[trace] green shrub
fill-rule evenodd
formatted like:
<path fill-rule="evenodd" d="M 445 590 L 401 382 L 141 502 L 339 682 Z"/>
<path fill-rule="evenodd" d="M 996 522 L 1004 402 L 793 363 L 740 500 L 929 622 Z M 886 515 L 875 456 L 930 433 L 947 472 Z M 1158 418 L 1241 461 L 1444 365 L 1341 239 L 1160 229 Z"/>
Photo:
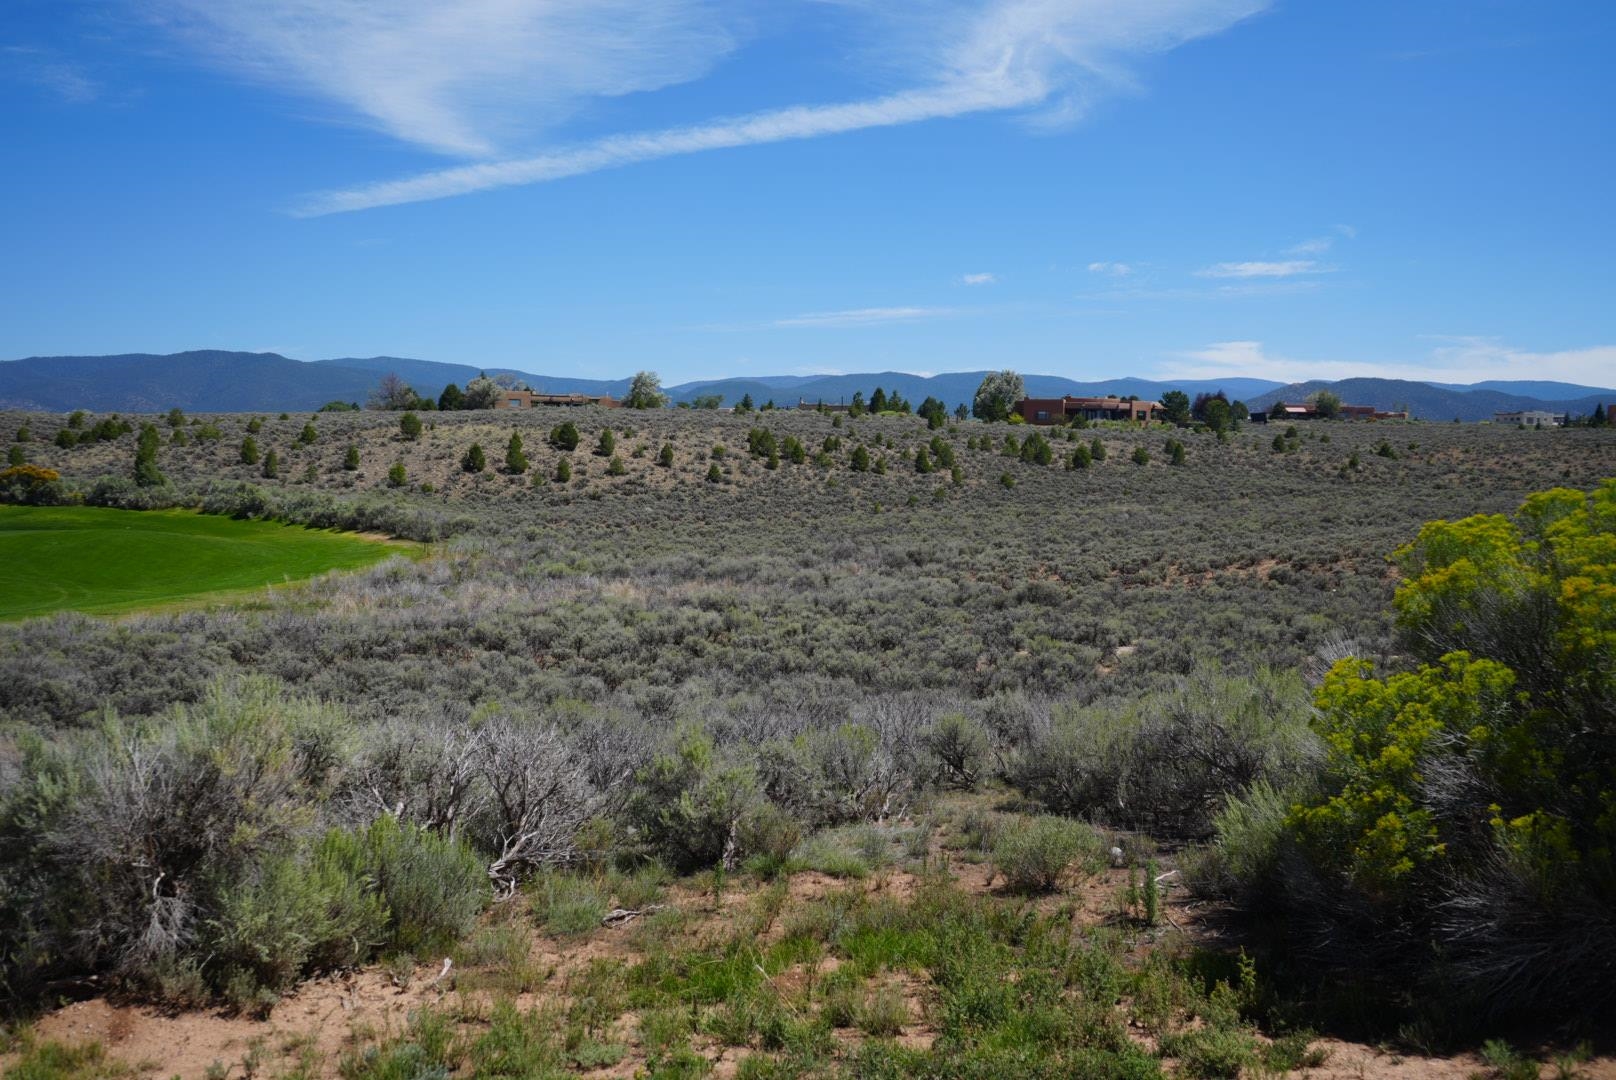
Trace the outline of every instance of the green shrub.
<path fill-rule="evenodd" d="M 602 918 L 608 910 L 607 899 L 596 883 L 578 875 L 551 871 L 536 878 L 527 889 L 535 916 L 543 928 L 551 934 L 570 936 L 587 934 L 600 928 Z"/>
<path fill-rule="evenodd" d="M 323 856 L 307 860 L 282 855 L 267 860 L 250 879 L 223 890 L 218 914 L 210 921 L 208 937 L 211 962 L 223 969 L 215 978 L 223 985 L 280 993 L 309 973 L 353 965 L 369 960 L 376 948 L 388 939 L 389 913 L 382 897 L 371 890 L 371 883 Z M 250 999 L 234 1001 L 238 1007 L 253 1004 Z"/>
<path fill-rule="evenodd" d="M 565 421 L 552 429 L 549 436 L 550 445 L 555 449 L 566 452 L 570 452 L 576 449 L 580 441 L 580 434 L 575 424 L 571 421 Z"/>
<path fill-rule="evenodd" d="M 709 736 L 689 727 L 680 731 L 674 747 L 637 773 L 627 815 L 652 852 L 681 873 L 711 867 L 738 854 L 738 832 L 744 818 L 760 803 L 755 774 L 749 766 L 728 763 L 719 757 Z"/>
<path fill-rule="evenodd" d="M 1086 873 L 1095 872 L 1103 863 L 1102 843 L 1092 829 L 1075 821 L 1054 816 L 1041 816 L 1027 820 L 1020 820 L 1000 833 L 993 845 L 993 860 L 995 868 L 1013 891 L 1033 893 L 1053 891 L 1069 871 L 1075 868 Z"/>
<path fill-rule="evenodd" d="M 316 852 L 316 861 L 375 889 L 388 912 L 385 949 L 414 953 L 442 949 L 466 933 L 491 895 L 485 868 L 475 853 L 463 844 L 384 815 L 362 831 L 333 830 L 326 835 Z"/>

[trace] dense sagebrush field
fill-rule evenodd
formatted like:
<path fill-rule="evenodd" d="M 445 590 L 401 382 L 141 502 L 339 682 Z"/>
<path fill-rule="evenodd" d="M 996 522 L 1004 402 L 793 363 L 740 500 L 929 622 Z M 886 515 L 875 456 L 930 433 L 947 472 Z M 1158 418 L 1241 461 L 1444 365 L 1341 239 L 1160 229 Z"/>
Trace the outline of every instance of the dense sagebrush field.
<path fill-rule="evenodd" d="M 1155 1075 L 1163 1066 L 1203 1076 L 1301 1067 L 1309 1040 L 1282 1041 L 1307 1018 L 1278 1007 L 1245 970 L 1195 951 L 1195 934 L 1141 954 L 1169 925 L 1141 914 L 1143 863 L 1208 839 L 1229 795 L 1294 782 L 1321 754 L 1309 725 L 1311 689 L 1332 661 L 1348 654 L 1399 662 L 1389 607 L 1397 576 L 1387 556 L 1433 519 L 1513 511 L 1530 492 L 1616 477 L 1616 433 L 1413 422 L 1248 426 L 1228 435 L 1104 424 L 1083 430 L 788 412 L 602 411 L 423 413 L 419 436 L 405 436 L 396 412 L 129 418 L 159 425 L 161 487 L 134 486 L 135 432 L 63 447 L 67 416 L 0 414 L 0 443 L 60 475 L 55 494 L 108 506 L 170 506 L 388 533 L 433 544 L 430 556 L 328 577 L 231 608 L 99 619 L 66 614 L 0 626 L 0 924 L 0 991 L 27 1005 L 92 979 L 143 998 L 267 1010 L 300 979 L 381 957 L 403 968 L 460 947 L 467 968 L 505 971 L 476 1003 L 437 1007 L 343 1064 L 343 1076 L 501 1075 L 489 1038 L 526 1046 L 528 1074 L 700 1075 L 738 1046 L 745 1076 Z M 547 1021 L 525 1014 L 544 979 L 532 935 L 596 934 L 607 904 L 649 910 L 633 949 L 605 946 L 598 967 L 568 960 Z M 909 875 L 897 893 L 858 900 L 865 877 L 893 864 Z M 1079 879 L 1104 883 L 1103 900 L 1028 901 Z M 799 897 L 803 872 L 854 884 Z M 381 881 L 387 903 L 368 909 L 354 889 Z M 552 427 L 576 424 L 576 449 L 551 446 Z M 203 793 L 179 808 L 157 794 L 179 787 Z M 972 892 L 961 864 L 993 868 Z M 733 897 L 737 873 L 765 891 Z M 513 433 L 526 461 L 505 467 Z M 820 969 L 849 972 L 816 989 Z"/>

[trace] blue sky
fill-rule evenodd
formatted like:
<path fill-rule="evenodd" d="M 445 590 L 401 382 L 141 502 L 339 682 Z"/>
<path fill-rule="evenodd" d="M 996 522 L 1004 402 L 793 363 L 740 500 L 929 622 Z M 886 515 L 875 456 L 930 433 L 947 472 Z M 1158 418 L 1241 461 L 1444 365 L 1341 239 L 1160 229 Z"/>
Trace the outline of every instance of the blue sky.
<path fill-rule="evenodd" d="M 218 347 L 277 351 L 304 359 L 379 353 L 604 378 L 652 367 L 670 383 L 703 377 L 892 369 L 922 372 L 1007 367 L 1074 377 L 1255 375 L 1284 379 L 1374 374 L 1464 382 L 1501 377 L 1616 383 L 1616 64 L 1616 5 L 1583 0 L 838 0 L 7 0 L 0 25 L 0 357 Z"/>

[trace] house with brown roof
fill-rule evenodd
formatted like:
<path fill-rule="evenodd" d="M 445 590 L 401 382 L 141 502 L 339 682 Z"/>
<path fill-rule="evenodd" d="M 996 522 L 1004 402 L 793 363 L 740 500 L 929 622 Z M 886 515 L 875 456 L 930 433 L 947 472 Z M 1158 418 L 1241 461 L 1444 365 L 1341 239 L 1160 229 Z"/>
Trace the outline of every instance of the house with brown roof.
<path fill-rule="evenodd" d="M 1149 421 L 1158 417 L 1162 409 L 1161 403 L 1155 401 L 1113 397 L 1075 397 L 1070 395 L 1060 398 L 1027 398 L 1017 402 L 1013 409 L 1028 423 L 1047 426 L 1067 423 L 1078 417 L 1091 421 L 1104 420 L 1126 420 Z"/>

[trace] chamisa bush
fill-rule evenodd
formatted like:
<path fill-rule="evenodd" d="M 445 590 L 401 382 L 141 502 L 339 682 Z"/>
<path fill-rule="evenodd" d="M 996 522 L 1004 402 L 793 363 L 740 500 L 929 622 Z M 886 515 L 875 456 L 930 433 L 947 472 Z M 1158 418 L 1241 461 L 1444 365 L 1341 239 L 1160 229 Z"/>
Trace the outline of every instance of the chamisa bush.
<path fill-rule="evenodd" d="M 1409 661 L 1383 674 L 1356 657 L 1337 662 L 1315 695 L 1325 754 L 1310 780 L 1284 796 L 1260 786 L 1222 811 L 1207 880 L 1282 927 L 1295 954 L 1317 970 L 1380 980 L 1475 1018 L 1532 1010 L 1609 1017 L 1616 1004 L 1616 787 L 1616 479 L 1587 492 L 1559 488 L 1530 496 L 1515 514 L 1432 522 L 1395 555 L 1404 579 L 1395 596 L 1396 623 Z"/>

